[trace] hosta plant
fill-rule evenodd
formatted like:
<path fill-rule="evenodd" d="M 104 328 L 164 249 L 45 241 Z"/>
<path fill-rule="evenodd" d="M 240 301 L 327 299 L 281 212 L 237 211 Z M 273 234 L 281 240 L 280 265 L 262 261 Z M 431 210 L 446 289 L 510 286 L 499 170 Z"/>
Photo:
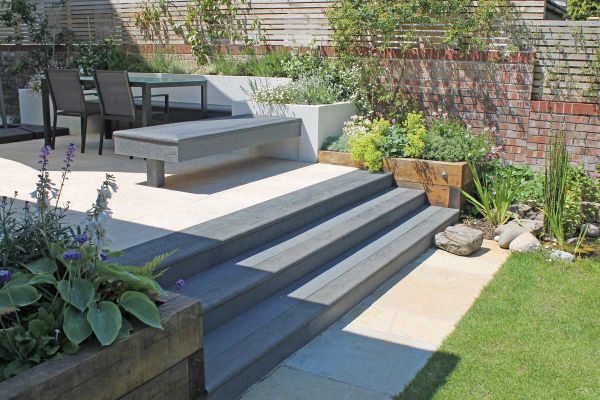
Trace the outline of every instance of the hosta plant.
<path fill-rule="evenodd" d="M 153 328 L 162 329 L 156 299 L 165 292 L 155 280 L 155 268 L 165 256 L 158 257 L 143 267 L 125 266 L 113 261 L 121 253 L 108 251 L 109 238 L 106 225 L 112 214 L 107 203 L 117 189 L 113 176 L 108 175 L 98 191 L 96 200 L 79 225 L 67 225 L 63 220 L 66 207 L 59 207 L 62 190 L 69 174 L 75 150 L 72 144 L 67 150 L 60 185 L 56 185 L 51 181 L 48 167 L 50 150 L 43 147 L 40 157 L 40 168 L 36 190 L 31 194 L 35 201 L 18 209 L 15 199 L 2 198 L 0 206 L 0 328 L 0 381 L 47 360 L 60 357 L 62 353 L 74 353 L 85 340 L 96 340 L 104 346 L 111 345 L 116 339 L 129 335 L 133 329 L 131 321 L 136 319 Z M 34 235 L 26 239 L 24 232 Z"/>

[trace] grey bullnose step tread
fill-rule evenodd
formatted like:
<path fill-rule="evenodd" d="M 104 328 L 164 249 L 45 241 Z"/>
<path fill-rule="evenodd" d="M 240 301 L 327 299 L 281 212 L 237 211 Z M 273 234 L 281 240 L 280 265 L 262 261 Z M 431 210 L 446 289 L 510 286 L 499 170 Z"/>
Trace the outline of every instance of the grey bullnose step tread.
<path fill-rule="evenodd" d="M 197 225 L 129 248 L 118 261 L 130 265 L 142 265 L 154 257 L 164 254 L 176 249 L 176 251 L 161 264 L 161 268 L 166 270 L 159 280 L 164 286 L 170 286 L 179 278 L 186 278 L 202 272 L 225 261 L 270 242 L 351 205 L 392 187 L 393 179 L 392 174 L 373 174 L 356 170 L 340 176 Z"/>
<path fill-rule="evenodd" d="M 210 331 L 314 270 L 386 228 L 400 219 L 425 205 L 426 197 L 424 191 L 396 188 L 380 194 L 348 209 L 290 234 L 274 242 L 267 244 L 241 256 L 227 261 L 189 279 L 181 293 L 201 300 L 204 312 L 203 320 L 205 333 Z"/>
<path fill-rule="evenodd" d="M 315 337 L 378 287 L 431 246 L 435 234 L 458 220 L 458 210 L 423 206 L 381 232 L 341 255 L 219 327 L 205 336 L 205 353 L 206 387 L 209 400 L 234 399 L 281 362 Z"/>

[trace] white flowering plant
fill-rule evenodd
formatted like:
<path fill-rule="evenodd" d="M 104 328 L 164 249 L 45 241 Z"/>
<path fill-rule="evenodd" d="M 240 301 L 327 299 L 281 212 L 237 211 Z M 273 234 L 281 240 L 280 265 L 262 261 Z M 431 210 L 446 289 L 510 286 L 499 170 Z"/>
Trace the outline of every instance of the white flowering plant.
<path fill-rule="evenodd" d="M 168 254 L 156 258 L 142 267 L 125 266 L 113 261 L 122 254 L 108 249 L 110 241 L 107 224 L 111 217 L 109 201 L 118 189 L 113 176 L 108 174 L 98 191 L 96 200 L 79 225 L 68 225 L 63 221 L 69 204 L 60 207 L 61 195 L 74 158 L 75 146 L 69 145 L 66 152 L 60 185 L 52 183 L 48 169 L 50 149 L 44 146 L 40 153 L 40 168 L 35 191 L 31 194 L 35 201 L 18 209 L 15 198 L 2 197 L 0 205 L 0 380 L 9 378 L 46 360 L 57 358 L 63 354 L 77 352 L 81 344 L 89 340 L 96 340 L 105 347 L 133 331 L 131 320 L 136 319 L 153 328 L 162 329 L 156 301 L 165 292 L 156 281 L 156 267 Z"/>

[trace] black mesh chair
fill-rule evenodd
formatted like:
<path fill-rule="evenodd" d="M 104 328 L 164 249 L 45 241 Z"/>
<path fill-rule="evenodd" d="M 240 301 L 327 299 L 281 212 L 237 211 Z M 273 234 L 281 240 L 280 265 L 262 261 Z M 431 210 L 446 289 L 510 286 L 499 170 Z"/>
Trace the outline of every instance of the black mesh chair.
<path fill-rule="evenodd" d="M 128 73 L 125 71 L 111 71 L 95 70 L 94 77 L 96 87 L 100 101 L 100 106 L 102 117 L 105 122 L 104 126 L 107 131 L 102 134 L 100 140 L 99 154 L 102 155 L 103 143 L 104 138 L 109 136 L 110 123 L 114 121 L 119 122 L 127 122 L 130 127 L 136 127 L 141 119 L 141 115 L 135 107 L 134 99 L 129 82 Z M 168 121 L 168 95 L 156 95 L 155 97 L 161 96 L 165 98 L 164 112 L 154 113 L 153 116 L 161 116 L 165 122 Z"/>
<path fill-rule="evenodd" d="M 81 84 L 78 70 L 47 70 L 46 77 L 49 89 L 54 108 L 52 128 L 52 146 L 54 149 L 56 137 L 57 119 L 59 115 L 80 117 L 81 121 L 81 153 L 85 153 L 85 148 L 87 128 L 87 121 L 89 116 L 101 113 L 99 103 L 87 101 Z"/>

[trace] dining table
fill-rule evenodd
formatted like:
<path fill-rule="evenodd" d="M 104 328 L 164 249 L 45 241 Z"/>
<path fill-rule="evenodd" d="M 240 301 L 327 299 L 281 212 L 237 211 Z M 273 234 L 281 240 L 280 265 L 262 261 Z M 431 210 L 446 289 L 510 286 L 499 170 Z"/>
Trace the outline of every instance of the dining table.
<path fill-rule="evenodd" d="M 141 88 L 142 110 L 142 119 L 141 124 L 143 128 L 150 124 L 152 116 L 152 89 L 159 89 L 181 87 L 199 87 L 201 92 L 201 112 L 205 117 L 207 110 L 208 88 L 208 81 L 204 78 L 191 76 L 171 77 L 130 76 L 129 77 L 129 84 L 131 88 Z M 45 146 L 52 146 L 50 116 L 50 99 L 48 85 L 44 78 L 41 86 Z M 90 87 L 94 85 L 94 77 L 82 75 L 80 78 L 81 83 Z"/>

